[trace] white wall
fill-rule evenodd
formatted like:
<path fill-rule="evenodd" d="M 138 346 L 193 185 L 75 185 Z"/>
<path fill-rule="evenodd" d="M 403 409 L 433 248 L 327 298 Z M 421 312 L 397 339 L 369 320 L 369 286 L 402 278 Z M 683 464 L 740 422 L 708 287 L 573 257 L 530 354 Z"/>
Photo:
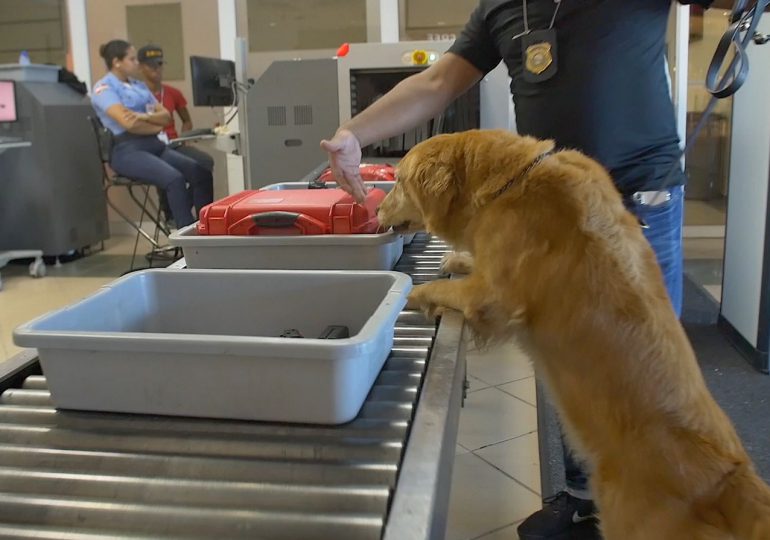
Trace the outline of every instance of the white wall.
<path fill-rule="evenodd" d="M 749 50 L 750 74 L 744 86 L 739 90 L 734 99 L 733 117 L 735 125 L 732 136 L 730 178 L 728 205 L 724 270 L 722 313 L 733 326 L 753 345 L 757 345 L 758 322 L 765 242 L 765 225 L 768 218 L 768 176 L 770 172 L 770 104 L 768 89 L 770 85 L 770 46 L 751 46 Z M 759 28 L 765 33 L 770 32 L 770 20 L 764 18 Z"/>

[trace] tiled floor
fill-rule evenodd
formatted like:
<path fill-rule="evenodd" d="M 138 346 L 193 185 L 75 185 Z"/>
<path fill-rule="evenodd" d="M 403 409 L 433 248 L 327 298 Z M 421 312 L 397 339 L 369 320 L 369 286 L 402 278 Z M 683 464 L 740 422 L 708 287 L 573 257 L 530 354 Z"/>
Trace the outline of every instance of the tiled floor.
<path fill-rule="evenodd" d="M 684 241 L 684 270 L 695 282 L 703 286 L 706 290 L 717 302 L 721 302 L 722 263 L 724 248 L 724 238 L 691 238 Z"/>
<path fill-rule="evenodd" d="M 460 420 L 446 539 L 451 540 L 512 540 L 517 538 L 516 525 L 539 507 L 541 498 L 534 380 L 532 367 L 523 353 L 513 343 L 484 352 L 469 350 L 467 360 L 470 389 Z M 118 276 L 129 267 L 133 238 L 119 237 L 106 242 L 106 251 L 57 268 L 51 266 L 45 279 L 30 279 L 24 266 L 10 266 L 2 269 L 4 288 L 0 293 L 0 361 L 19 351 L 12 343 L 11 332 L 15 326 L 31 318 L 79 299 Z M 685 242 L 686 271 L 718 298 L 721 273 L 722 241 L 713 239 L 692 239 Z"/>
<path fill-rule="evenodd" d="M 0 291 L 0 362 L 10 357 L 22 350 L 13 344 L 12 332 L 15 327 L 53 309 L 57 309 L 87 296 L 98 288 L 113 280 L 130 268 L 134 237 L 118 236 L 106 240 L 104 251 L 60 266 L 48 265 L 46 278 L 34 279 L 29 276 L 25 265 L 11 264 L 1 269 L 3 287 Z M 147 243 L 139 246 L 140 254 L 150 250 Z M 136 265 L 147 265 L 139 254 Z"/>
<path fill-rule="evenodd" d="M 534 375 L 530 362 L 518 347 L 512 343 L 483 352 L 469 348 L 467 355 L 467 366 L 470 388 L 461 416 L 450 506 L 450 515 L 446 540 L 493 539 L 516 539 L 515 525 L 541 506 Z"/>

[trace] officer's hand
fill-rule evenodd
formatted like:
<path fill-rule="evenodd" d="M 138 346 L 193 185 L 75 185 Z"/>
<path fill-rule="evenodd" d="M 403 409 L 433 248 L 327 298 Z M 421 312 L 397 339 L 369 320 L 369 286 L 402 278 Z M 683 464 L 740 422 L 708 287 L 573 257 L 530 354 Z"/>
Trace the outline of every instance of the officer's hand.
<path fill-rule="evenodd" d="M 350 131 L 346 129 L 339 129 L 332 139 L 321 141 L 321 148 L 329 154 L 329 164 L 336 181 L 340 187 L 353 196 L 358 203 L 364 203 L 366 195 L 366 190 L 360 174 L 359 168 L 361 161 L 361 146 L 356 136 Z"/>

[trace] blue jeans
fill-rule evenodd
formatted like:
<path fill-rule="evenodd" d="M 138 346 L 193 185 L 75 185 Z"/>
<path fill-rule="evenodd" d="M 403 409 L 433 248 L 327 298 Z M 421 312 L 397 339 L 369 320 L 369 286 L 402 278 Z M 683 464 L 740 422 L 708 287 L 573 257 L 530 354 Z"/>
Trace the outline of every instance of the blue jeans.
<path fill-rule="evenodd" d="M 165 191 L 176 226 L 180 228 L 195 222 L 191 210 L 194 205 L 198 210 L 213 201 L 213 177 L 211 171 L 192 159 L 168 147 L 155 136 L 138 136 L 119 141 L 113 148 L 110 163 L 115 172 L 130 179 L 152 184 Z"/>
<path fill-rule="evenodd" d="M 642 231 L 656 254 L 670 298 L 677 316 L 681 316 L 682 304 L 683 272 L 682 237 L 684 190 L 681 185 L 670 189 L 671 200 L 659 206 L 638 206 L 628 209 L 647 224 L 648 228 Z M 565 473 L 567 489 L 572 495 L 584 498 L 590 498 L 588 487 L 588 476 L 562 438 L 562 442 L 565 466 Z"/>
<path fill-rule="evenodd" d="M 172 146 L 172 149 L 178 153 L 190 158 L 197 162 L 201 166 L 208 171 L 213 172 L 214 164 L 214 160 L 210 155 L 194 146 L 189 144 L 187 145 Z M 172 218 L 173 214 L 169 204 L 168 199 L 164 190 L 158 188 L 157 193 L 160 207 L 166 219 Z M 197 215 L 200 215 L 201 206 L 196 206 Z M 198 201 L 206 204 L 205 201 Z"/>

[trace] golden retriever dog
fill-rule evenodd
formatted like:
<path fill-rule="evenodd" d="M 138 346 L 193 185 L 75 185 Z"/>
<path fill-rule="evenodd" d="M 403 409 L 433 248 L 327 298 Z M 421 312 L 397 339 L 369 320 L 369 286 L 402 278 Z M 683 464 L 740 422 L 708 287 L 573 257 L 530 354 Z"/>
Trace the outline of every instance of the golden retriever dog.
<path fill-rule="evenodd" d="M 537 373 L 546 383 L 563 422 L 568 439 L 590 468 L 601 529 L 606 540 L 770 540 L 770 489 L 758 476 L 732 425 L 708 391 L 692 349 L 669 300 L 660 268 L 636 218 L 627 211 L 608 173 L 595 161 L 576 151 L 554 151 L 554 142 L 518 136 L 504 131 L 473 131 L 437 136 L 415 146 L 399 164 L 396 184 L 379 209 L 380 224 L 400 230 L 427 230 L 468 253 L 446 261 L 447 268 L 470 271 L 463 279 L 440 280 L 414 287 L 409 304 L 435 315 L 448 308 L 460 311 L 483 343 L 517 336 L 530 351 Z"/>

